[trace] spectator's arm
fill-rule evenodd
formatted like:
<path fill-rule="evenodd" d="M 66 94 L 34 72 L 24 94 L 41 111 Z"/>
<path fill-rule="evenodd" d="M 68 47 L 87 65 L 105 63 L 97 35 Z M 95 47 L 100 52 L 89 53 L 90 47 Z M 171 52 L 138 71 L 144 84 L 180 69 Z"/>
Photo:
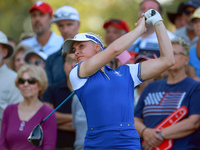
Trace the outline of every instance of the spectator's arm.
<path fill-rule="evenodd" d="M 144 140 L 145 141 L 143 146 L 147 149 L 151 147 L 151 148 L 160 145 L 163 140 L 157 133 L 161 131 L 160 130 L 151 128 L 148 128 L 145 126 L 142 118 L 134 117 L 135 124 L 135 128 L 136 128 L 141 138 L 142 137 Z"/>
<path fill-rule="evenodd" d="M 176 139 L 184 137 L 189 135 L 196 131 L 196 130 L 200 128 L 200 108 L 199 110 L 200 103 L 199 99 L 200 95 L 200 84 L 198 83 L 197 82 L 195 86 L 194 84 L 194 91 L 190 95 L 187 100 L 189 101 L 188 109 L 189 113 L 188 111 L 189 116 L 186 118 L 175 124 L 163 129 L 162 132 L 164 138 L 169 139 Z"/>
<path fill-rule="evenodd" d="M 67 122 L 63 124 L 60 124 L 58 127 L 57 125 L 58 129 L 62 130 L 75 132 L 75 131 L 72 127 L 72 122 L 67 123 Z"/>
<path fill-rule="evenodd" d="M 175 124 L 163 129 L 162 132 L 163 135 L 165 139 L 175 139 L 182 138 L 191 134 L 196 131 L 196 130 L 200 128 L 200 115 L 198 114 L 194 114 L 196 115 L 192 115 L 185 119 Z"/>
<path fill-rule="evenodd" d="M 72 129 L 72 114 L 62 113 L 57 111 L 55 112 L 56 116 L 57 124 L 57 128 L 62 130 L 71 131 Z M 53 104 L 46 102 L 44 102 L 45 104 L 53 108 L 54 110 Z"/>
<path fill-rule="evenodd" d="M 141 133 L 143 129 L 147 128 L 146 127 L 142 118 L 136 117 L 134 117 L 134 119 L 135 127 L 140 137 L 142 137 Z"/>
<path fill-rule="evenodd" d="M 58 126 L 63 124 L 66 123 L 72 123 L 72 114 L 67 113 L 63 113 L 59 112 L 56 111 L 57 124 Z"/>

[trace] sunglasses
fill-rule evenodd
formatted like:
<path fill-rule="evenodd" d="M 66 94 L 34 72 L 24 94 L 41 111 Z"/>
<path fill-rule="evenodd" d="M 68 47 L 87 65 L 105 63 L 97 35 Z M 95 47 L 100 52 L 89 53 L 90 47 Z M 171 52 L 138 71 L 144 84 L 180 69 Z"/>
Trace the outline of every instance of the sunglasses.
<path fill-rule="evenodd" d="M 184 13 L 185 15 L 189 16 L 194 13 L 195 10 L 191 11 L 192 10 L 185 10 Z"/>
<path fill-rule="evenodd" d="M 19 84 L 24 84 L 26 81 L 30 84 L 34 84 L 38 81 L 37 80 L 36 78 L 30 78 L 26 79 L 22 78 L 19 78 L 18 83 Z"/>
<path fill-rule="evenodd" d="M 136 57 L 141 56 L 146 56 L 146 57 L 155 59 L 158 58 L 156 54 L 154 53 L 146 52 L 148 53 L 140 53 L 137 55 L 136 56 Z"/>
<path fill-rule="evenodd" d="M 78 15 L 74 13 L 64 13 L 62 14 L 54 14 L 55 19 L 56 18 L 69 17 L 73 15 Z"/>
<path fill-rule="evenodd" d="M 29 59 L 28 64 L 33 65 L 39 66 L 45 63 L 44 62 L 42 59 L 38 59 L 35 61 L 30 61 Z"/>

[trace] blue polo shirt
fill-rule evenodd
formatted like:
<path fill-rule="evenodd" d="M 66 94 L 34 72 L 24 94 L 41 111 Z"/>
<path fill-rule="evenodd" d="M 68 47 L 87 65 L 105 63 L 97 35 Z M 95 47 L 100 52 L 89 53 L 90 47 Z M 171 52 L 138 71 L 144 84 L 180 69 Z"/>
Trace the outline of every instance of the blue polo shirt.
<path fill-rule="evenodd" d="M 118 68 L 114 70 L 110 68 L 106 65 L 104 68 L 104 72 L 98 71 L 94 74 L 88 78 L 80 78 L 78 75 L 79 65 L 73 68 L 70 74 L 70 80 L 75 91 L 83 107 L 86 114 L 88 129 L 89 130 L 86 135 L 85 144 L 85 149 L 106 148 L 114 149 L 120 147 L 119 145 L 126 149 L 140 149 L 139 142 L 139 137 L 135 129 L 134 124 L 134 87 L 141 83 L 140 76 L 140 65 L 138 64 L 123 65 Z M 119 133 L 119 129 L 122 134 L 118 135 Z M 123 131 L 125 130 L 132 130 L 130 131 Z M 104 147 L 101 147 L 103 143 Z"/>
<path fill-rule="evenodd" d="M 56 52 L 61 48 L 64 41 L 63 37 L 57 35 L 53 32 L 51 32 L 51 35 L 48 41 L 45 46 L 42 47 L 38 42 L 37 40 L 37 36 L 36 35 L 32 37 L 21 41 L 20 44 L 24 44 L 28 46 L 33 48 L 34 50 L 38 51 L 42 51 L 48 56 Z"/>

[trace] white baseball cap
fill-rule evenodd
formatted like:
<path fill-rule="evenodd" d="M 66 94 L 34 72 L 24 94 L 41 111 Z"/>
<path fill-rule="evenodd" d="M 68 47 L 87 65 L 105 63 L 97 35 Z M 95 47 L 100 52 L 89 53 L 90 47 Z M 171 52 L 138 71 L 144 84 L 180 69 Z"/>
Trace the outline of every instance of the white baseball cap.
<path fill-rule="evenodd" d="M 63 47 L 62 47 L 64 52 L 70 54 L 68 53 L 73 53 L 72 48 L 74 42 L 77 41 L 93 41 L 95 43 L 99 43 L 101 45 L 101 49 L 104 50 L 104 47 L 102 42 L 97 35 L 96 35 L 92 33 L 80 33 L 76 35 L 75 36 L 73 39 L 68 39 L 64 41 Z"/>
<path fill-rule="evenodd" d="M 11 57 L 14 51 L 13 46 L 12 48 L 11 44 L 8 43 L 8 41 L 7 37 L 4 33 L 0 31 L 0 44 L 2 44 L 8 49 L 8 53 L 6 57 L 3 58 L 5 59 Z"/>
<path fill-rule="evenodd" d="M 80 21 L 79 15 L 78 11 L 74 8 L 70 6 L 65 6 L 58 8 L 55 12 L 54 14 L 54 18 L 52 22 L 55 23 L 61 20 L 71 20 Z"/>

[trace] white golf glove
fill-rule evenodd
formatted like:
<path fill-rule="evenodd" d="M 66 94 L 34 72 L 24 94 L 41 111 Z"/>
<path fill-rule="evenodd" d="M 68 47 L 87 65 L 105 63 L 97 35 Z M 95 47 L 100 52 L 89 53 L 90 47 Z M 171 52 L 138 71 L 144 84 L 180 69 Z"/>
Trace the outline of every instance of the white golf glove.
<path fill-rule="evenodd" d="M 146 20 L 146 24 L 152 24 L 154 26 L 156 22 L 161 21 L 159 20 L 163 21 L 162 17 L 161 16 L 157 11 L 153 9 L 149 9 L 149 10 L 142 14 L 142 16 L 145 16 Z"/>

